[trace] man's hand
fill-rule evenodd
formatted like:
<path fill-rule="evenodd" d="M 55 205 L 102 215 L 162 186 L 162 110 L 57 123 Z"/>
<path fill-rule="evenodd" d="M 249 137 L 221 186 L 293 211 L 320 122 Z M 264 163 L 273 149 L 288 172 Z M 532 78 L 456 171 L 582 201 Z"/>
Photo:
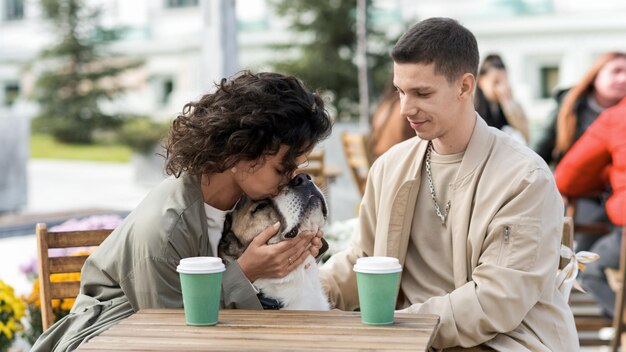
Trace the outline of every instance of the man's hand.
<path fill-rule="evenodd" d="M 322 230 L 318 230 L 314 235 L 314 236 L 311 241 L 311 246 L 309 247 L 309 251 L 311 255 L 315 258 L 319 255 L 319 252 L 323 245 L 322 241 L 323 235 L 324 235 Z M 313 234 L 312 232 L 309 233 Z"/>
<path fill-rule="evenodd" d="M 279 243 L 268 245 L 267 243 L 278 231 L 280 227 L 280 222 L 263 230 L 251 243 L 241 256 L 237 260 L 242 271 L 251 283 L 260 278 L 280 278 L 285 276 L 302 263 L 312 251 L 307 249 L 312 240 L 315 235 L 311 232 L 304 232 L 292 239 L 286 240 Z M 319 247 L 315 250 L 319 252 Z M 311 248 L 316 247 L 314 244 Z"/>

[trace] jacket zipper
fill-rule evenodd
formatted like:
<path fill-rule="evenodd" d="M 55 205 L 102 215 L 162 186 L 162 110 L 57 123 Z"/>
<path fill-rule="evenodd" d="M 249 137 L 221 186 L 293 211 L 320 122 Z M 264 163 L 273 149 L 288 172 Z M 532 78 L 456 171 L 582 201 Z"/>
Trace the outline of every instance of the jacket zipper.
<path fill-rule="evenodd" d="M 504 228 L 504 243 L 506 246 L 509 242 L 510 234 L 510 227 L 507 225 L 505 225 Z"/>
<path fill-rule="evenodd" d="M 510 229 L 509 225 L 505 225 L 503 229 L 503 244 L 500 249 L 500 251 L 497 262 L 500 265 L 505 265 L 504 261 L 505 262 L 506 258 L 504 258 L 505 249 L 508 245 L 510 240 Z"/>

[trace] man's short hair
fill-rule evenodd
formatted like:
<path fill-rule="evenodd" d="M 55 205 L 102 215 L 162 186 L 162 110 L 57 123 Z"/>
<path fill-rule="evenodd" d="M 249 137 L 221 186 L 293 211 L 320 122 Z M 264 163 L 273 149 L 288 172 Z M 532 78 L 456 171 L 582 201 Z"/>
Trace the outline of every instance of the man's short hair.
<path fill-rule="evenodd" d="M 430 18 L 417 23 L 401 36 L 392 51 L 391 55 L 395 63 L 403 64 L 407 63 L 430 64 L 434 62 L 434 74 L 443 74 L 450 83 L 464 73 L 471 73 L 476 77 L 478 68 L 479 54 L 476 39 L 472 33 L 455 20 L 448 18 Z"/>

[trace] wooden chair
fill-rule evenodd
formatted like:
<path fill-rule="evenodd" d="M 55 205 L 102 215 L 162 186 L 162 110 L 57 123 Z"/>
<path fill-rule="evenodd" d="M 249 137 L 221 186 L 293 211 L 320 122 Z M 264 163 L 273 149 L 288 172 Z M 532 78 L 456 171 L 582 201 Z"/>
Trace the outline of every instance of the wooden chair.
<path fill-rule="evenodd" d="M 359 133 L 343 131 L 341 135 L 342 146 L 346 159 L 348 165 L 354 181 L 362 197 L 364 193 L 368 174 L 372 162 L 368 156 L 367 147 L 367 139 L 366 135 Z"/>
<path fill-rule="evenodd" d="M 571 217 L 566 216 L 564 219 L 562 234 L 561 244 L 569 248 L 573 251 L 574 247 L 574 236 L 573 221 Z M 565 258 L 561 257 L 558 268 L 560 270 L 564 269 L 569 262 L 569 260 Z"/>
<path fill-rule="evenodd" d="M 575 232 L 584 233 L 588 234 L 601 236 L 610 232 L 611 231 L 611 227 L 610 223 L 606 222 L 590 223 L 586 223 L 576 222 L 576 209 L 577 199 L 573 197 L 565 197 L 566 211 L 565 215 L 575 220 L 574 224 Z"/>
<path fill-rule="evenodd" d="M 306 173 L 312 176 L 315 183 L 325 194 L 327 197 L 327 193 L 328 183 L 327 178 L 325 174 L 325 151 L 321 148 L 310 153 L 307 159 L 307 164 L 304 166 L 298 169 L 296 173 Z"/>
<path fill-rule="evenodd" d="M 48 249 L 59 248 L 75 248 L 97 246 L 108 237 L 112 230 L 92 230 L 61 232 L 48 232 L 45 223 L 38 223 L 36 226 L 36 234 L 38 250 L 38 258 L 40 293 L 41 310 L 43 330 L 47 330 L 54 322 L 55 318 L 52 307 L 52 300 L 57 299 L 74 298 L 78 295 L 80 287 L 80 281 L 75 280 L 71 281 L 55 282 L 51 282 L 51 275 L 73 273 L 80 273 L 84 263 L 89 255 L 67 255 L 56 257 L 49 257 Z"/>
<path fill-rule="evenodd" d="M 626 241 L 624 238 L 626 235 L 626 225 L 622 229 L 622 239 L 620 247 L 620 251 L 619 270 L 607 268 L 605 271 L 609 283 L 616 294 L 616 298 L 612 325 L 614 329 L 614 336 L 611 342 L 611 349 L 613 352 L 617 352 L 622 345 L 626 345 L 626 324 L 624 311 L 626 307 Z"/>
<path fill-rule="evenodd" d="M 572 292 L 570 299 L 570 305 L 574 314 L 576 324 L 579 334 L 580 346 L 594 346 L 607 345 L 611 344 L 613 351 L 617 351 L 620 344 L 620 337 L 624 331 L 624 326 L 618 322 L 623 321 L 624 299 L 623 291 L 624 291 L 623 279 L 626 272 L 623 268 L 626 266 L 626 252 L 623 240 L 620 257 L 620 270 L 608 269 L 606 271 L 607 279 L 616 293 L 616 300 L 613 321 L 603 316 L 594 298 L 589 294 L 582 292 Z M 586 223 L 574 222 L 573 227 L 573 231 L 601 236 L 611 232 L 611 225 L 608 223 Z M 570 197 L 566 199 L 566 216 L 575 219 L 577 198 Z M 615 334 L 612 340 L 602 339 L 598 335 L 599 330 L 608 327 L 614 327 Z"/>

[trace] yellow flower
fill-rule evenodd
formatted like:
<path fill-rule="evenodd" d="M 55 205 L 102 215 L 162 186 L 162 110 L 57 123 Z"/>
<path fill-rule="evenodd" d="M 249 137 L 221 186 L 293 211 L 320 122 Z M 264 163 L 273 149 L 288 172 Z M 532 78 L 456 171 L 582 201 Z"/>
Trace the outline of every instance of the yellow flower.
<path fill-rule="evenodd" d="M 13 333 L 9 326 L 0 321 L 0 332 L 4 334 L 8 339 L 9 341 L 12 340 L 13 336 Z"/>
<path fill-rule="evenodd" d="M 5 335 L 10 342 L 14 337 L 14 333 L 23 329 L 20 320 L 24 315 L 25 307 L 24 302 L 15 296 L 13 288 L 0 280 L 0 318 L 7 320 L 5 321 L 0 320 L 0 333 Z"/>

